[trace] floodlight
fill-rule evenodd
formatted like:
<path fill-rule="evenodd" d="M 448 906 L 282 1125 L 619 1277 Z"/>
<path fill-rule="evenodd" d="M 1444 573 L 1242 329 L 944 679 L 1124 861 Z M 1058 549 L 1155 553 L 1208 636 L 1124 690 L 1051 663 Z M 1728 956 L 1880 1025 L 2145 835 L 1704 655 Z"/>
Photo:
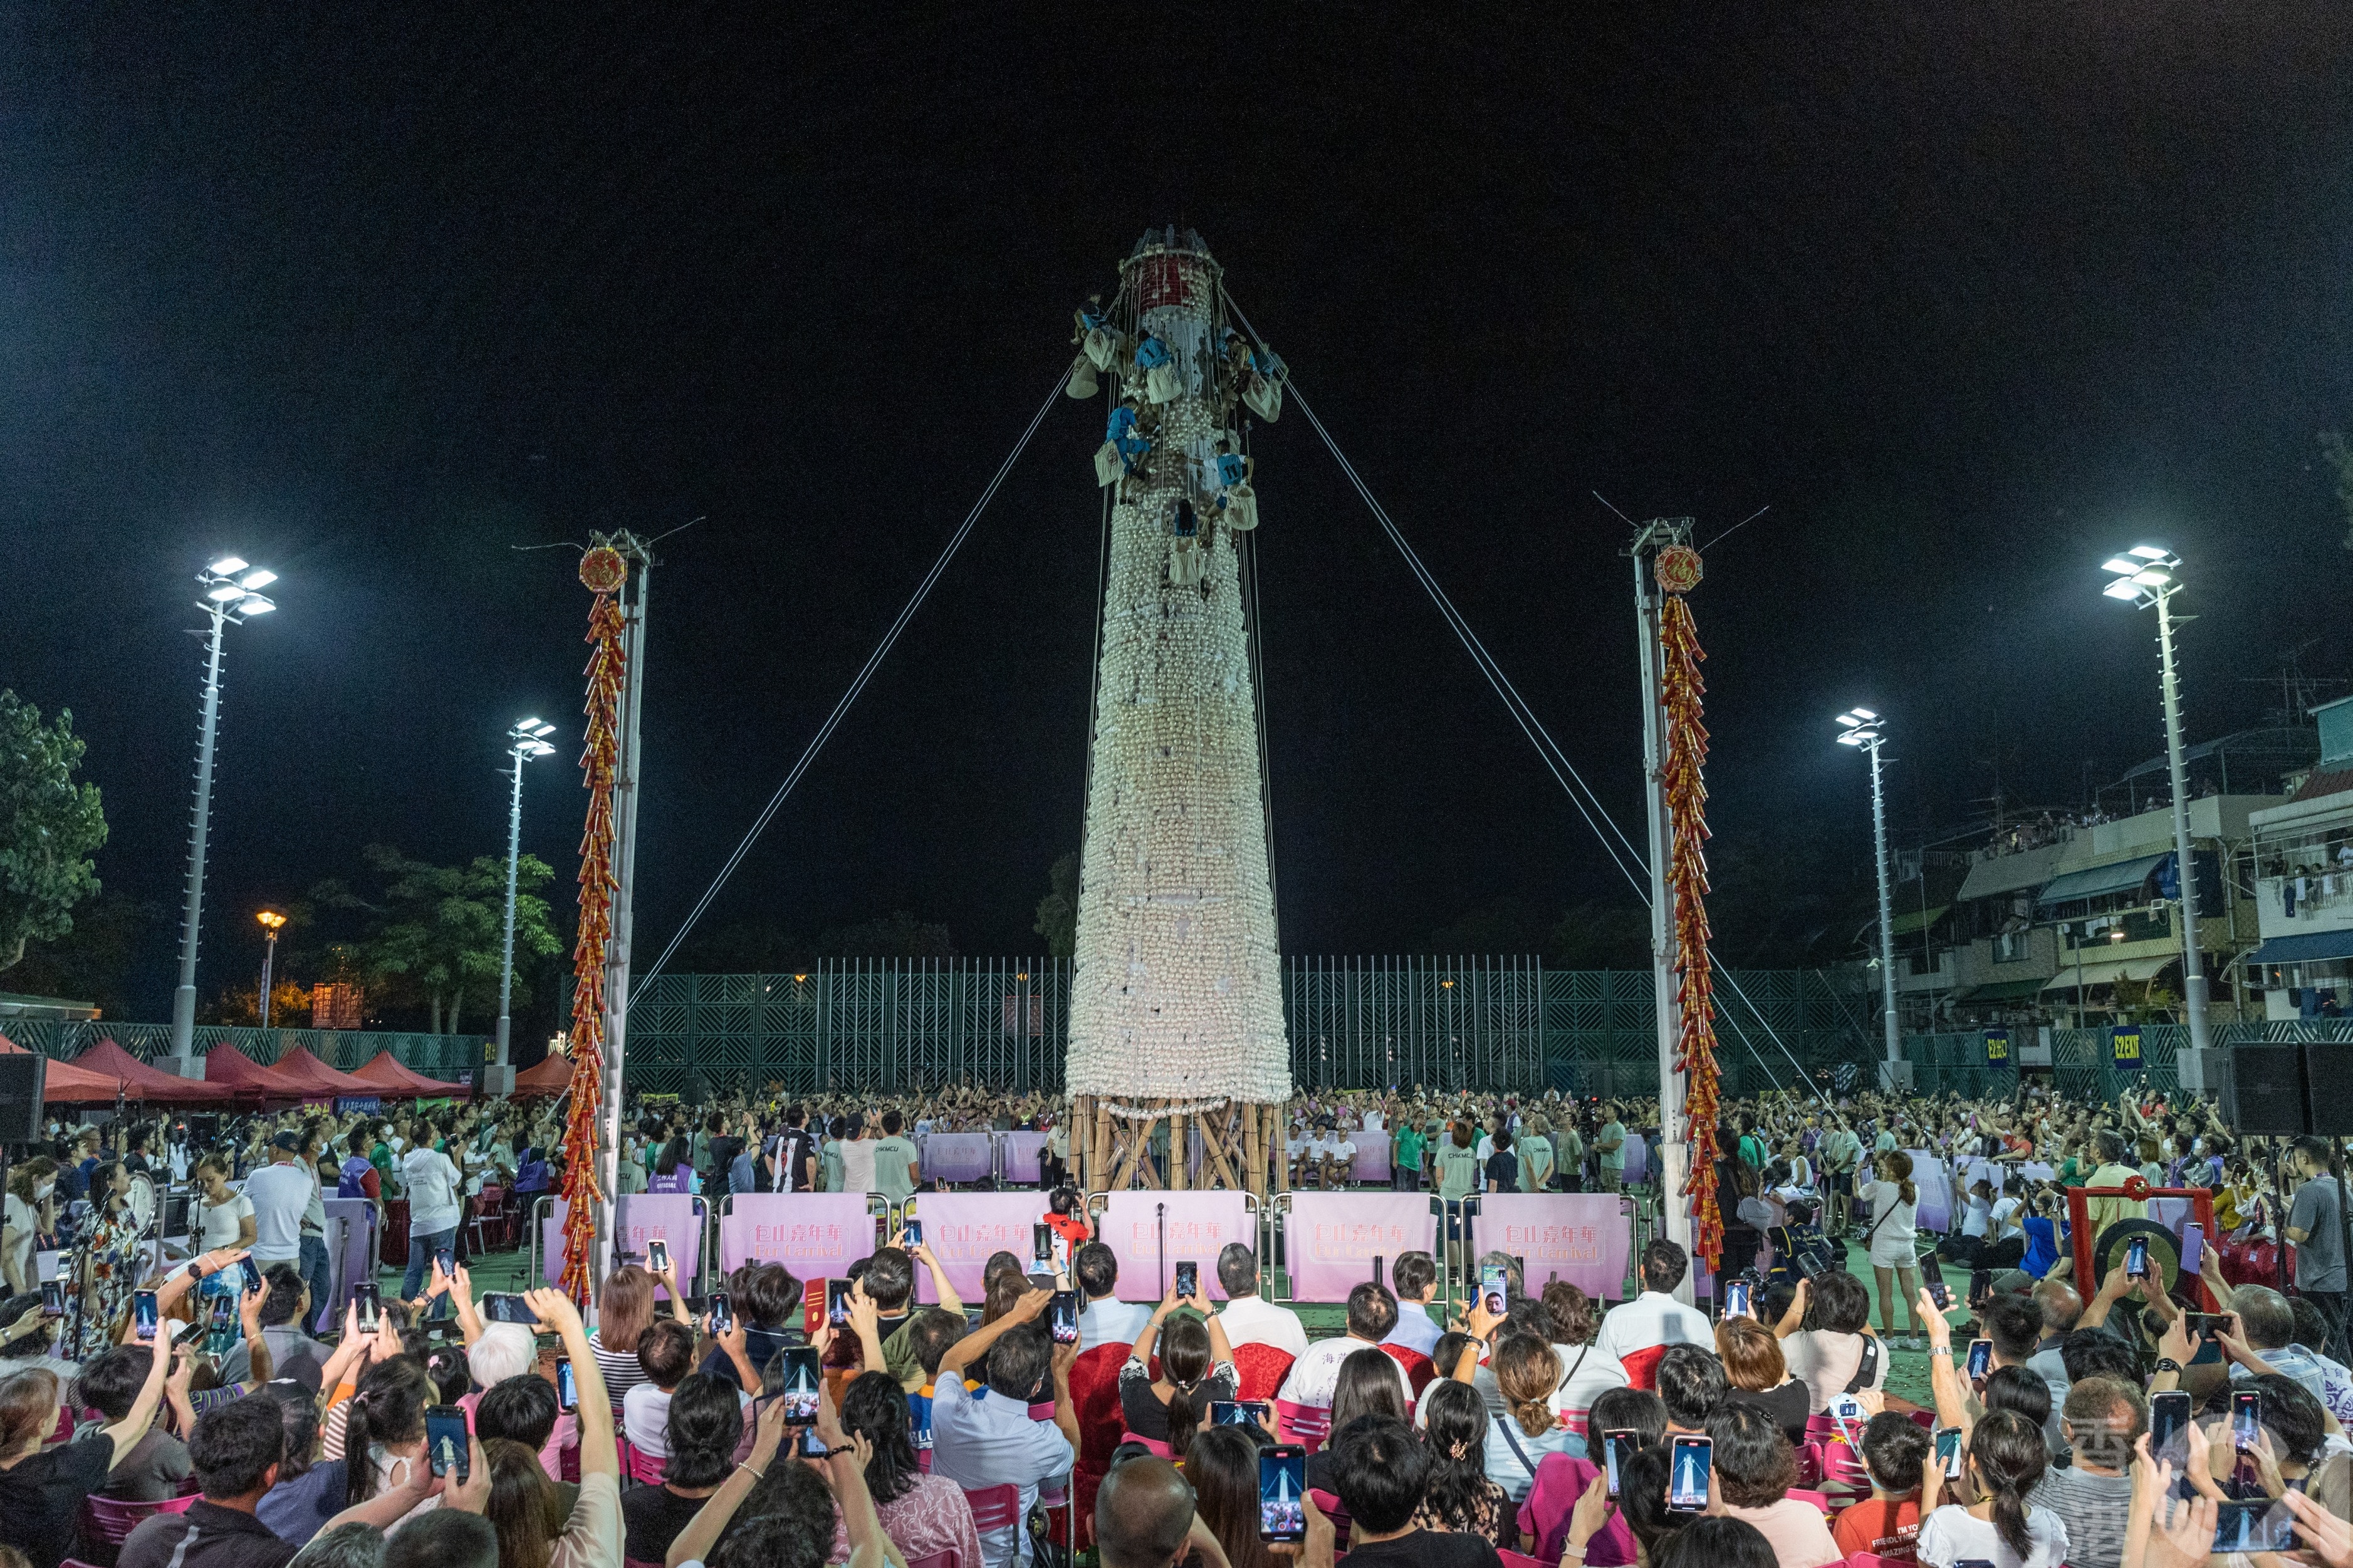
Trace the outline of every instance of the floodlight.
<path fill-rule="evenodd" d="M 2129 580 L 2136 584 L 2149 586 L 2159 586 L 2171 581 L 2169 574 L 2158 568 L 2151 568 L 2135 574 Z"/>
<path fill-rule="evenodd" d="M 1867 721 L 1877 719 L 1878 715 L 1873 710 L 1862 708 L 1858 706 L 1850 710 L 1858 719 Z"/>
<path fill-rule="evenodd" d="M 2146 544 L 2132 546 L 2129 554 L 2148 561 L 2163 560 L 2170 552 L 2162 547 Z"/>
<path fill-rule="evenodd" d="M 233 583 L 227 583 L 207 590 L 206 598 L 216 603 L 226 603 L 245 597 L 245 591 Z"/>
<path fill-rule="evenodd" d="M 1862 723 L 1862 720 L 1852 713 L 1849 712 L 1838 715 L 1835 721 L 1843 726 L 1850 728 L 1857 727 Z"/>
<path fill-rule="evenodd" d="M 2122 578 L 2113 582 L 2103 590 L 2105 596 L 2128 601 L 2140 597 L 2138 585 L 2130 578 Z"/>
<path fill-rule="evenodd" d="M 2119 556 L 2112 557 L 2101 565 L 2104 571 L 2121 575 L 2130 575 L 2143 569 L 2143 563 L 2137 560 Z"/>
<path fill-rule="evenodd" d="M 213 574 L 224 576 L 246 570 L 248 563 L 239 557 L 230 555 L 213 562 L 207 570 Z"/>
<path fill-rule="evenodd" d="M 256 569 L 243 574 L 238 580 L 238 586 L 248 591 L 258 590 L 278 580 L 278 574 L 267 569 Z"/>
<path fill-rule="evenodd" d="M 276 607 L 274 602 L 259 595 L 248 595 L 235 608 L 238 614 L 248 616 L 273 612 Z"/>
<path fill-rule="evenodd" d="M 538 724 L 533 733 L 539 736 L 544 736 L 554 731 L 556 726 L 549 721 Z"/>
<path fill-rule="evenodd" d="M 532 731 L 542 722 L 533 715 L 521 720 L 514 728 L 517 732 Z"/>

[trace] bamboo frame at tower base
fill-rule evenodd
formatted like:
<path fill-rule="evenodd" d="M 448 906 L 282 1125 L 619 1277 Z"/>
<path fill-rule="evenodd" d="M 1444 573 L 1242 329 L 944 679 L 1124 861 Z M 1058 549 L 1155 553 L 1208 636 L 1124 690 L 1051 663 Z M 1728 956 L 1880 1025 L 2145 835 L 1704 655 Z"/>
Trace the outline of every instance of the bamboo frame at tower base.
<path fill-rule="evenodd" d="M 1072 1120 L 1084 1135 L 1072 1142 L 1082 1190 L 1092 1193 L 1123 1190 L 1139 1184 L 1147 1188 L 1246 1190 L 1263 1199 L 1269 1192 L 1269 1128 L 1280 1128 L 1280 1107 L 1245 1102 L 1201 1109 L 1197 1102 L 1152 1100 L 1115 1108 L 1103 1097 L 1081 1096 L 1073 1098 Z M 1169 1131 L 1169 1170 L 1166 1179 L 1150 1156 L 1155 1131 L 1165 1120 Z M 1187 1169 L 1188 1131 L 1198 1131 L 1204 1149 L 1198 1172 Z"/>

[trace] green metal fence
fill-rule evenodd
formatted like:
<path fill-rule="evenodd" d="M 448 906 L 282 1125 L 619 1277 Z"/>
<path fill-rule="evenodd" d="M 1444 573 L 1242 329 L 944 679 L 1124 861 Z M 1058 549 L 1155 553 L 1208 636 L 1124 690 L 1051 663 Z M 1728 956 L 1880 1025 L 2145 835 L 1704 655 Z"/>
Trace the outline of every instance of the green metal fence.
<path fill-rule="evenodd" d="M 2187 1025 L 2141 1025 L 2142 1064 L 2138 1068 L 2118 1072 L 2113 1063 L 2106 1029 L 2051 1028 L 2051 1077 L 2054 1087 L 2066 1097 L 2111 1100 L 2146 1077 L 2160 1090 L 2178 1088 L 2177 1054 L 2189 1044 Z M 1940 1094 L 1949 1089 L 1967 1097 L 2005 1092 L 2017 1079 L 2017 1072 L 1988 1067 L 1982 1032 L 1906 1036 L 1902 1043 L 1905 1059 L 1912 1063 L 1915 1090 L 1926 1094 Z M 2353 1042 L 2353 1019 L 2332 1020 L 2230 1022 L 2214 1029 L 2214 1045 L 2226 1049 L 2242 1044 L 2316 1041 Z M 2011 1029 L 2013 1050 L 2034 1030 Z"/>
<path fill-rule="evenodd" d="M 343 1070 L 358 1067 L 388 1047 L 404 1066 L 427 1076 L 461 1082 L 482 1062 L 489 1037 L 411 1033 L 197 1026 L 193 1045 L 199 1055 L 220 1044 L 231 1045 L 259 1064 L 268 1065 L 300 1046 L 331 1065 Z M 21 1047 L 59 1059 L 69 1059 L 99 1041 L 111 1038 L 136 1058 L 152 1061 L 170 1054 L 171 1026 L 104 1020 L 53 1021 L 10 1019 L 0 1023 L 0 1032 Z"/>

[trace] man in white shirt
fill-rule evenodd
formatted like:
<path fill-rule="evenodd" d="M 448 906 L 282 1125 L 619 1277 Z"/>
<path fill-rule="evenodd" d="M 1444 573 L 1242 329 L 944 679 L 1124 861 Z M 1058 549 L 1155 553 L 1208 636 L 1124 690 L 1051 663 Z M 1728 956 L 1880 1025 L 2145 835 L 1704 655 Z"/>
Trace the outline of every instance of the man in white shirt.
<path fill-rule="evenodd" d="M 1604 1318 L 1594 1344 L 1624 1368 L 1630 1386 L 1650 1388 L 1658 1359 L 1671 1343 L 1693 1343 L 1713 1351 L 1715 1343 L 1713 1326 L 1705 1314 L 1675 1300 L 1672 1292 L 1682 1283 L 1688 1268 L 1688 1256 L 1678 1244 L 1662 1238 L 1651 1241 L 1641 1255 L 1640 1271 L 1642 1291 L 1638 1297 L 1609 1310 Z"/>
<path fill-rule="evenodd" d="M 323 1181 L 318 1164 L 323 1154 L 322 1136 L 315 1125 L 305 1135 L 300 1163 L 311 1176 L 311 1192 L 301 1224 L 300 1239 L 300 1270 L 321 1318 L 332 1305 L 332 1277 L 327 1250 Z"/>
<path fill-rule="evenodd" d="M 1152 1316 L 1152 1308 L 1146 1304 L 1124 1302 L 1114 1297 L 1119 1268 L 1116 1255 L 1109 1246 L 1092 1241 L 1080 1247 L 1072 1261 L 1073 1278 L 1086 1300 L 1079 1318 L 1082 1351 L 1104 1343 L 1132 1345 Z"/>
<path fill-rule="evenodd" d="M 1398 1321 L 1381 1342 L 1430 1356 L 1443 1331 L 1425 1309 L 1435 1300 L 1439 1285 L 1438 1268 L 1431 1253 L 1410 1251 L 1398 1255 L 1391 1270 L 1398 1304 Z"/>
<path fill-rule="evenodd" d="M 243 1194 L 251 1203 L 255 1224 L 255 1238 L 249 1253 L 265 1273 L 271 1263 L 285 1262 L 300 1266 L 301 1222 L 311 1197 L 314 1174 L 299 1161 L 302 1139 L 298 1131 L 280 1131 L 271 1141 L 271 1163 L 248 1174 Z"/>
<path fill-rule="evenodd" d="M 1300 1405 L 1329 1409 L 1343 1362 L 1358 1350 L 1378 1347 L 1396 1326 L 1398 1314 L 1396 1300 L 1385 1287 L 1367 1281 L 1353 1287 L 1346 1302 L 1346 1334 L 1315 1342 L 1294 1362 L 1277 1396 L 1280 1401 Z M 1408 1409 L 1414 1404 L 1410 1383 L 1401 1364 L 1395 1364 L 1402 1397 Z"/>
<path fill-rule="evenodd" d="M 429 1128 L 419 1128 L 417 1142 L 402 1157 L 401 1167 L 410 1205 L 409 1254 L 402 1293 L 404 1300 L 416 1300 L 438 1248 L 453 1247 L 461 1211 L 460 1189 L 463 1177 L 448 1155 L 432 1147 Z M 435 1299 L 430 1313 L 437 1318 L 448 1312 L 447 1296 Z"/>
<path fill-rule="evenodd" d="M 1320 1184 L 1325 1189 L 1346 1188 L 1353 1180 L 1353 1163 L 1357 1147 L 1344 1129 L 1329 1128 L 1320 1141 L 1317 1154 Z"/>
<path fill-rule="evenodd" d="M 1297 1357 L 1308 1349 L 1308 1339 L 1297 1313 L 1265 1301 L 1259 1296 L 1260 1279 L 1257 1260 L 1249 1247 L 1235 1242 L 1222 1248 L 1217 1265 L 1219 1282 L 1229 1299 L 1217 1316 L 1230 1347 L 1265 1343 Z"/>
<path fill-rule="evenodd" d="M 1009 1484 L 1020 1489 L 1013 1524 L 980 1535 L 982 1563 L 1020 1568 L 1030 1557 L 1026 1521 L 1041 1482 L 1071 1473 L 1077 1455 L 1079 1431 L 1069 1384 L 1070 1367 L 1079 1352 L 1078 1345 L 1054 1345 L 1036 1321 L 1052 1298 L 1048 1290 L 1028 1292 L 1005 1317 L 948 1346 L 937 1368 L 932 1409 L 933 1473 L 949 1479 L 968 1492 Z M 1029 1405 L 1050 1376 L 1054 1411 L 1051 1422 L 1031 1420 Z M 987 1352 L 987 1397 L 966 1392 L 964 1371 Z"/>

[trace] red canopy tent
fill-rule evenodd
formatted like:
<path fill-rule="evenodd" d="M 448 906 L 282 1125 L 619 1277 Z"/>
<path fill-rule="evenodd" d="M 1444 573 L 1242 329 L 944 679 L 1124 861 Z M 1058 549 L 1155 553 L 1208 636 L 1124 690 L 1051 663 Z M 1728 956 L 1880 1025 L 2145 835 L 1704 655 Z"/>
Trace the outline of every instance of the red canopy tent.
<path fill-rule="evenodd" d="M 119 1079 L 66 1061 L 51 1058 L 44 1071 L 44 1100 L 74 1104 L 111 1103 L 121 1098 L 131 1100 L 143 1100 L 142 1089 Z M 25 1049 L 0 1035 L 0 1051 L 17 1054 L 28 1054 Z"/>
<path fill-rule="evenodd" d="M 431 1079 L 404 1066 L 387 1047 L 352 1072 L 352 1076 L 374 1085 L 373 1091 L 392 1098 L 463 1096 L 470 1094 L 470 1085 Z"/>
<path fill-rule="evenodd" d="M 301 1099 L 322 1092 L 299 1082 L 281 1078 L 269 1068 L 256 1063 L 231 1045 L 224 1043 L 213 1046 L 205 1057 L 206 1084 L 225 1095 L 251 1096 L 272 1099 Z"/>
<path fill-rule="evenodd" d="M 307 1095 L 380 1096 L 380 1085 L 337 1069 L 300 1045 L 283 1054 L 268 1070 L 281 1080 L 301 1085 Z"/>
<path fill-rule="evenodd" d="M 233 1098 L 233 1090 L 209 1089 L 204 1081 L 181 1079 L 134 1057 L 110 1037 L 84 1049 L 74 1060 L 75 1066 L 121 1079 L 148 1102 L 195 1103 Z"/>
<path fill-rule="evenodd" d="M 567 1057 L 551 1056 L 539 1064 L 517 1073 L 514 1092 L 518 1095 L 560 1095 L 568 1092 L 573 1074 L 573 1064 Z"/>

